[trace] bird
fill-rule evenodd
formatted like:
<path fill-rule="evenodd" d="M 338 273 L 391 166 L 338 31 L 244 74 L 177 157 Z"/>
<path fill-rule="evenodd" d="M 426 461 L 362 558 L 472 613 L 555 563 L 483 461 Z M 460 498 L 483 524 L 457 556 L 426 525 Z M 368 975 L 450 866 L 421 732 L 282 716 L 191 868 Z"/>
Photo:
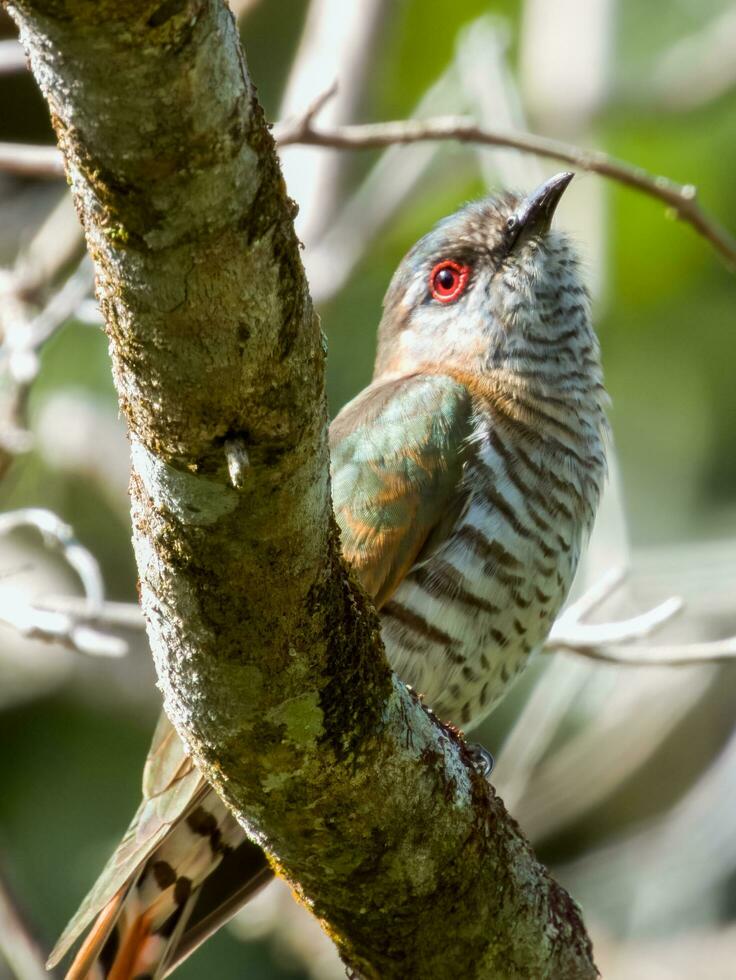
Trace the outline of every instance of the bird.
<path fill-rule="evenodd" d="M 599 344 L 592 324 L 591 303 L 577 249 L 568 235 L 552 227 L 554 212 L 574 174 L 563 171 L 526 195 L 507 191 L 467 204 L 441 221 L 412 247 L 398 267 L 385 295 L 372 382 L 337 414 L 330 428 L 332 498 L 344 559 L 377 609 L 388 663 L 419 694 L 440 720 L 468 732 L 488 714 L 545 639 L 566 598 L 592 525 L 605 480 L 608 425 Z M 55 966 L 86 930 L 90 929 L 67 974 L 68 980 L 156 980 L 168 974 L 273 876 L 269 864 L 197 770 L 167 718 L 162 713 L 143 772 L 143 800 L 123 840 L 52 953 L 48 965 Z"/>

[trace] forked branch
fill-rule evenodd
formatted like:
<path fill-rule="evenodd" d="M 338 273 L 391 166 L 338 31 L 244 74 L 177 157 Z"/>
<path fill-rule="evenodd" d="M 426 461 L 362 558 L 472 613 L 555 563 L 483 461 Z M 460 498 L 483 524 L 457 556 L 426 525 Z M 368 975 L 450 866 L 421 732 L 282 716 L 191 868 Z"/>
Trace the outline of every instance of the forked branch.
<path fill-rule="evenodd" d="M 615 568 L 605 575 L 564 612 L 555 623 L 544 648 L 547 653 L 565 651 L 595 660 L 613 664 L 631 666 L 688 666 L 725 662 L 736 658 L 736 636 L 713 641 L 678 644 L 643 644 L 634 642 L 648 636 L 668 621 L 683 608 L 683 601 L 678 597 L 671 597 L 653 608 L 627 619 L 594 624 L 586 623 L 585 619 L 617 590 L 628 573 L 625 568 Z"/>

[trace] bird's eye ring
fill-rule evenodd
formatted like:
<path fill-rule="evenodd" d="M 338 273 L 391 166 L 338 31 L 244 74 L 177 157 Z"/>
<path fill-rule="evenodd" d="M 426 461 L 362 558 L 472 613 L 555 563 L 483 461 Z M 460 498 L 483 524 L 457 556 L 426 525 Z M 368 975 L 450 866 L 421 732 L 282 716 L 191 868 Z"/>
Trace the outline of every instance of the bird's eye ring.
<path fill-rule="evenodd" d="M 517 223 L 517 218 L 512 215 L 507 219 L 506 224 L 506 228 L 508 232 L 512 232 L 516 229 Z"/>
<path fill-rule="evenodd" d="M 430 274 L 429 286 L 432 298 L 442 303 L 449 303 L 455 301 L 464 291 L 469 278 L 470 268 L 451 260 L 444 260 L 435 265 Z"/>

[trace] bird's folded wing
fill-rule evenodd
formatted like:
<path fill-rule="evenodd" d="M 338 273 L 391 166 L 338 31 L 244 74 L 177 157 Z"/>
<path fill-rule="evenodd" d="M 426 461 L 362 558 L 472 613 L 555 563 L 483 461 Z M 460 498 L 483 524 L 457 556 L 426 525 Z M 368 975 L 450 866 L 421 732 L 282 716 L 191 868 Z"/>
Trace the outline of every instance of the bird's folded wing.
<path fill-rule="evenodd" d="M 451 378 L 439 375 L 420 374 L 374 382 L 340 412 L 330 430 L 333 505 L 341 533 L 342 552 L 378 608 L 387 601 L 409 569 L 426 553 L 428 542 L 439 540 L 456 518 L 463 499 L 460 490 L 465 445 L 471 429 L 471 400 L 466 388 Z"/>
<path fill-rule="evenodd" d="M 162 711 L 156 728 L 145 766 L 143 780 L 143 799 L 125 835 L 90 892 L 54 947 L 48 962 L 49 969 L 57 964 L 98 914 L 135 873 L 161 841 L 173 824 L 196 803 L 209 788 L 189 758 L 171 723 Z"/>

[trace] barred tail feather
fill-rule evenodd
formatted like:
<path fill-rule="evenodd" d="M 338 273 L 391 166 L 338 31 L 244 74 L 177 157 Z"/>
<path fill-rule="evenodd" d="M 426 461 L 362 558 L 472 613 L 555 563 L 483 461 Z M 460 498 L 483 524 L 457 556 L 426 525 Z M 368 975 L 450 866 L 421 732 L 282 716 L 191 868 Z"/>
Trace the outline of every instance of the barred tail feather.
<path fill-rule="evenodd" d="M 203 884 L 245 839 L 242 829 L 214 794 L 208 794 L 207 799 L 178 822 L 141 868 L 102 910 L 67 974 L 67 980 L 156 980 L 164 975 L 199 897 Z"/>
<path fill-rule="evenodd" d="M 200 888 L 191 891 L 182 902 L 183 895 L 175 896 L 169 888 L 147 907 L 143 903 L 142 894 L 146 891 L 136 881 L 121 906 L 117 896 L 100 915 L 66 975 L 67 980 L 153 980 L 163 976 L 169 959 L 180 937 L 198 897 Z"/>

